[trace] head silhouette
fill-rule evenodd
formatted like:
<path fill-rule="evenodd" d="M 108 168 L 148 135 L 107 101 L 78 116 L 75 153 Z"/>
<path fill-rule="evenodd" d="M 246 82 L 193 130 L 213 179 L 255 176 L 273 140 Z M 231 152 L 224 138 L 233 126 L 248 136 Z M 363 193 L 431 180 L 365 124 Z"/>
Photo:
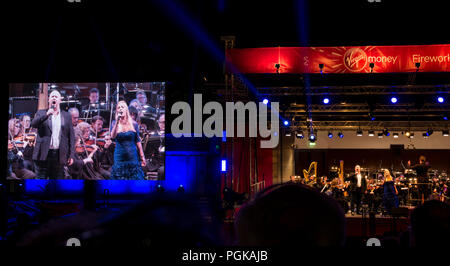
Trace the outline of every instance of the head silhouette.
<path fill-rule="evenodd" d="M 435 200 L 430 200 L 415 208 L 411 214 L 410 221 L 411 219 L 411 246 L 427 246 L 444 247 L 448 246 L 448 241 L 450 238 L 450 204 Z"/>
<path fill-rule="evenodd" d="M 292 183 L 290 184 L 278 185 L 270 187 L 261 193 L 253 200 L 249 202 L 241 208 L 238 214 L 235 225 L 237 234 L 237 244 L 245 246 L 340 246 L 344 245 L 345 239 L 345 217 L 343 211 L 338 203 L 334 199 L 323 194 L 305 185 Z"/>

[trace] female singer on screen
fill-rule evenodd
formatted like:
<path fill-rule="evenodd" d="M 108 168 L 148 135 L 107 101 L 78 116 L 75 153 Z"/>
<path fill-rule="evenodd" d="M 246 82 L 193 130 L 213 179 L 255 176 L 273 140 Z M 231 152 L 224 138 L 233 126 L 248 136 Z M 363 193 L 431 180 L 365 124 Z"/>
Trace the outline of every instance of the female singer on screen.
<path fill-rule="evenodd" d="M 128 107 L 125 101 L 120 101 L 117 105 L 115 119 L 112 124 L 111 139 L 115 141 L 114 162 L 111 172 L 111 179 L 138 180 L 142 180 L 146 178 L 142 168 L 146 165 L 146 163 L 139 133 L 138 124 L 133 121 L 128 109 Z"/>
<path fill-rule="evenodd" d="M 383 189 L 384 191 L 382 201 L 383 199 L 383 204 L 388 214 L 390 214 L 393 207 L 397 208 L 399 207 L 398 192 L 396 187 L 394 183 L 393 177 L 391 175 L 389 170 L 385 168 L 384 173 L 384 178 Z"/>

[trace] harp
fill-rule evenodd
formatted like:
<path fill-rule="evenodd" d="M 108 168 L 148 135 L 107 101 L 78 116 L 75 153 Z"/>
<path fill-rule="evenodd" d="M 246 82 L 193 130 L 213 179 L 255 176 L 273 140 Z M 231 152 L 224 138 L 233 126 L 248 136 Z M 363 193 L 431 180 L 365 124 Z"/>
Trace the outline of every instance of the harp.
<path fill-rule="evenodd" d="M 340 167 L 338 171 L 338 175 L 342 185 L 343 183 L 344 185 L 344 161 L 342 160 L 340 160 Z"/>
<path fill-rule="evenodd" d="M 342 160 L 340 160 L 340 167 L 338 171 L 339 178 L 340 182 L 341 185 L 342 183 L 343 188 L 345 188 L 344 177 L 344 161 Z M 348 197 L 348 193 L 345 189 L 344 192 L 344 197 Z"/>
<path fill-rule="evenodd" d="M 303 172 L 304 177 L 305 179 L 305 183 L 311 182 L 310 181 L 310 177 L 312 176 L 316 177 L 317 175 L 317 162 L 312 162 L 310 165 L 308 170 L 304 169 Z M 313 170 L 315 171 L 312 171 Z"/>

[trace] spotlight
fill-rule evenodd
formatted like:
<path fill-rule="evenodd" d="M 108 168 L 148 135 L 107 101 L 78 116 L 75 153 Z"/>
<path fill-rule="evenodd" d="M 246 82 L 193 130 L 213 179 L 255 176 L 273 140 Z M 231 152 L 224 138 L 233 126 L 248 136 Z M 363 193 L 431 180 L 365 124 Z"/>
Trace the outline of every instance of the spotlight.
<path fill-rule="evenodd" d="M 391 102 L 395 104 L 396 102 L 397 104 L 398 99 L 396 97 L 392 97 L 391 100 Z"/>
<path fill-rule="evenodd" d="M 433 134 L 433 130 L 432 129 L 428 129 L 426 133 L 428 135 L 426 136 L 431 136 Z"/>
<path fill-rule="evenodd" d="M 383 133 L 385 136 L 390 136 L 390 132 L 386 129 L 385 130 L 384 128 Z"/>
<path fill-rule="evenodd" d="M 426 133 L 421 134 L 423 135 L 423 138 L 428 138 L 430 136 Z"/>
<path fill-rule="evenodd" d="M 410 139 L 414 138 L 414 133 L 412 131 L 409 136 Z"/>
<path fill-rule="evenodd" d="M 303 139 L 304 137 L 303 132 L 301 131 L 297 131 L 296 136 L 298 138 Z"/>
<path fill-rule="evenodd" d="M 444 102 L 444 98 L 442 97 L 438 97 L 437 99 L 439 103 L 443 103 Z"/>
<path fill-rule="evenodd" d="M 448 117 L 447 116 L 443 116 L 444 121 L 445 120 L 448 120 Z"/>
<path fill-rule="evenodd" d="M 328 104 L 330 102 L 329 98 L 324 98 L 323 101 L 324 104 Z"/>
<path fill-rule="evenodd" d="M 368 135 L 372 137 L 375 135 L 374 132 L 375 131 L 370 131 L 369 130 Z"/>
<path fill-rule="evenodd" d="M 362 130 L 358 130 L 357 132 L 357 136 L 362 136 L 363 134 Z"/>
<path fill-rule="evenodd" d="M 289 124 L 289 121 L 285 120 L 284 120 L 283 124 L 286 126 L 290 125 Z"/>
<path fill-rule="evenodd" d="M 269 101 L 268 99 L 263 99 L 262 103 L 263 101 L 263 104 L 267 105 Z"/>
<path fill-rule="evenodd" d="M 378 133 L 378 138 L 383 138 L 383 133 L 381 132 L 382 133 Z"/>
<path fill-rule="evenodd" d="M 345 135 L 341 132 L 338 133 L 339 138 L 341 138 L 341 140 L 344 136 Z"/>
<path fill-rule="evenodd" d="M 221 162 L 221 172 L 226 172 L 227 170 L 227 163 L 226 159 L 222 159 Z"/>
<path fill-rule="evenodd" d="M 292 135 L 290 130 L 286 130 L 285 136 L 289 137 L 292 136 Z"/>
<path fill-rule="evenodd" d="M 411 132 L 407 131 L 405 132 L 405 136 L 409 138 L 411 134 Z"/>
<path fill-rule="evenodd" d="M 443 136 L 449 136 L 449 130 L 443 130 L 442 133 Z"/>
<path fill-rule="evenodd" d="M 317 139 L 316 135 L 314 133 L 310 133 L 309 137 L 309 141 L 311 142 L 315 142 Z"/>
<path fill-rule="evenodd" d="M 397 133 L 393 133 L 393 137 L 395 138 L 398 138 L 399 136 L 399 134 Z"/>
<path fill-rule="evenodd" d="M 329 138 L 333 138 L 333 136 L 332 132 L 329 132 L 328 135 Z"/>

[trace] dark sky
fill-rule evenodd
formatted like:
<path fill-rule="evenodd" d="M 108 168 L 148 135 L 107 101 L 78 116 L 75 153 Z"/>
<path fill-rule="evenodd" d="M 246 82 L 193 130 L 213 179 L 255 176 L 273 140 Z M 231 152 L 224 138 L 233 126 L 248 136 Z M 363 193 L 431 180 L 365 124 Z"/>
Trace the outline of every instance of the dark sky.
<path fill-rule="evenodd" d="M 132 1 L 81 0 L 80 4 L 58 0 L 47 1 L 16 1 L 7 14 L 8 42 L 8 81 L 53 81 L 166 80 L 176 77 L 190 77 L 196 79 L 206 74 L 214 79 L 220 76 L 221 66 L 219 58 L 211 52 L 215 49 L 222 51 L 221 35 L 235 35 L 237 47 L 290 46 L 383 45 L 449 43 L 449 27 L 448 10 L 442 1 L 405 1 L 383 0 L 379 3 L 370 3 L 366 0 L 304 1 L 193 0 L 187 1 L 162 0 Z"/>

